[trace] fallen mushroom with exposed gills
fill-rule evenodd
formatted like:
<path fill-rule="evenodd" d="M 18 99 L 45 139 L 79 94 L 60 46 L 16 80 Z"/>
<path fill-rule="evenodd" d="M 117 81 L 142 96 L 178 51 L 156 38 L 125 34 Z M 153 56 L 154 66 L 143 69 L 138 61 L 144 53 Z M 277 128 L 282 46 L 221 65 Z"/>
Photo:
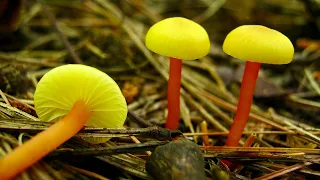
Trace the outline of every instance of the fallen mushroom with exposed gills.
<path fill-rule="evenodd" d="M 247 122 L 251 107 L 255 88 L 256 80 L 257 79 L 261 63 L 272 64 L 287 64 L 292 61 L 294 53 L 294 48 L 290 40 L 283 34 L 275 30 L 259 25 L 244 25 L 235 29 L 228 34 L 223 44 L 223 48 L 224 52 L 238 59 L 247 60 L 241 86 L 239 99 L 236 114 L 227 139 L 226 146 L 238 146 L 243 131 Z"/>
<path fill-rule="evenodd" d="M 43 76 L 37 86 L 34 96 L 34 101 L 36 112 L 40 119 L 46 121 L 56 120 L 58 121 L 46 130 L 39 133 L 23 144 L 5 156 L 0 159 L 0 180 L 11 179 L 18 175 L 44 157 L 50 152 L 58 147 L 73 136 L 82 129 L 84 125 L 89 126 L 111 128 L 121 128 L 125 121 L 127 114 L 127 105 L 125 99 L 116 83 L 111 77 L 95 68 L 78 64 L 65 65 L 55 68 Z"/>
<path fill-rule="evenodd" d="M 170 65 L 168 85 L 167 95 L 168 107 L 168 114 L 165 127 L 171 129 L 178 129 L 178 127 L 180 116 L 180 90 L 181 82 L 182 60 L 193 60 L 201 58 L 207 55 L 210 49 L 210 41 L 208 35 L 206 31 L 203 27 L 196 23 L 188 19 L 180 17 L 171 17 L 163 20 L 153 25 L 149 30 L 146 35 L 145 42 L 147 48 L 154 52 L 164 56 L 170 57 Z"/>

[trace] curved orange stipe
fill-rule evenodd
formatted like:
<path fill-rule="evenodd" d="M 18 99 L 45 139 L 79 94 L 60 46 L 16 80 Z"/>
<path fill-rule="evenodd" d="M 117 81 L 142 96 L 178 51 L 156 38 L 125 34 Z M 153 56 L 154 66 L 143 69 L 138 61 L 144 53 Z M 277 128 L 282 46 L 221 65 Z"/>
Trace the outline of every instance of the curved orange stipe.
<path fill-rule="evenodd" d="M 90 116 L 91 113 L 83 101 L 77 101 L 74 105 L 71 111 L 63 118 L 56 123 L 51 126 L 46 130 L 39 133 L 22 145 L 16 148 L 11 152 L 0 160 L 0 179 L 3 180 L 11 179 L 13 178 L 41 159 L 47 155 L 50 152 L 58 147 L 73 136 L 79 131 L 80 131 Z"/>
<path fill-rule="evenodd" d="M 229 132 L 226 144 L 226 146 L 238 146 L 240 140 L 244 129 L 248 119 L 249 115 L 255 88 L 256 82 L 258 75 L 261 63 L 247 61 L 244 73 L 242 80 L 242 83 L 240 91 L 240 95 L 236 113 L 233 123 Z"/>

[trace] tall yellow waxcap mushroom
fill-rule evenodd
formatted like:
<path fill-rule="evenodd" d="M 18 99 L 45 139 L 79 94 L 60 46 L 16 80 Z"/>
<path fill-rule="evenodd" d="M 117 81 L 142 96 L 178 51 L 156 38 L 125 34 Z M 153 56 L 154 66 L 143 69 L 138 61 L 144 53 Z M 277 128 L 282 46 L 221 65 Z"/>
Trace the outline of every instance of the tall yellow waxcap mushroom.
<path fill-rule="evenodd" d="M 59 120 L 47 129 L 39 133 L 23 144 L 17 147 L 4 157 L 0 157 L 0 180 L 11 179 L 35 163 L 76 134 L 85 125 L 99 127 L 111 127 L 115 128 L 122 127 L 127 115 L 127 108 L 125 99 L 116 83 L 106 74 L 94 68 L 88 66 L 77 64 L 78 65 L 64 65 L 53 69 L 43 76 L 37 86 L 34 98 L 35 107 L 37 114 L 41 120 L 49 121 L 59 119 Z"/>
<path fill-rule="evenodd" d="M 184 60 L 192 60 L 201 58 L 207 55 L 210 49 L 210 43 L 208 35 L 205 29 L 200 25 L 188 19 L 180 17 L 171 17 L 163 20 L 153 25 L 149 30 L 146 35 L 145 41 L 147 48 L 156 53 L 164 56 L 171 57 Z"/>
<path fill-rule="evenodd" d="M 146 35 L 145 42 L 147 48 L 154 52 L 164 56 L 170 57 L 170 65 L 168 85 L 168 93 L 167 97 L 168 101 L 168 114 L 165 127 L 171 129 L 177 129 L 178 127 L 180 116 L 180 90 L 181 80 L 182 60 L 194 60 L 206 56 L 210 49 L 210 41 L 208 35 L 206 31 L 203 27 L 196 23 L 188 19 L 180 17 L 171 17 L 163 20 L 153 25 L 149 30 Z"/>
<path fill-rule="evenodd" d="M 224 52 L 238 59 L 247 60 L 241 86 L 237 110 L 233 123 L 229 132 L 226 144 L 228 146 L 237 146 L 240 140 L 250 112 L 255 86 L 261 63 L 274 64 L 287 64 L 291 62 L 294 54 L 294 48 L 290 40 L 283 34 L 275 30 L 259 25 L 243 25 L 231 31 L 227 36 L 223 44 L 223 48 Z"/>
<path fill-rule="evenodd" d="M 291 62 L 293 58 L 294 52 L 294 48 L 290 40 L 286 36 L 281 33 L 277 31 L 264 26 L 258 25 L 243 25 L 231 31 L 227 36 L 223 44 L 223 48 L 224 52 L 236 58 L 253 62 L 257 62 L 269 64 L 287 64 Z"/>

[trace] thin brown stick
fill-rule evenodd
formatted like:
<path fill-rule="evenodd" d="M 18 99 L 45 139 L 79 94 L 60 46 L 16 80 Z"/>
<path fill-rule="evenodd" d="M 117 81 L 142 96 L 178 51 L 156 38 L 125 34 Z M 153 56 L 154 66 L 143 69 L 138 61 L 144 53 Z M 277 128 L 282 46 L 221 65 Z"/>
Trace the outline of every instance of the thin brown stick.
<path fill-rule="evenodd" d="M 273 168 L 278 169 L 280 169 L 288 167 L 289 166 L 287 166 L 283 164 L 277 164 L 269 162 L 258 162 L 256 163 L 264 166 Z M 320 172 L 318 171 L 311 170 L 306 168 L 301 168 L 303 169 L 299 170 L 300 172 L 310 174 L 317 176 L 320 176 Z"/>
<path fill-rule="evenodd" d="M 96 173 L 83 169 L 72 166 L 71 165 L 63 164 L 64 167 L 68 168 L 83 174 L 89 176 L 93 177 L 97 179 L 104 180 L 111 180 L 107 178 Z"/>
<path fill-rule="evenodd" d="M 142 143 L 134 136 L 130 136 L 130 137 L 134 143 L 138 144 Z M 152 152 L 151 154 L 151 151 L 146 151 L 146 154 L 149 156 L 151 156 Z"/>
<path fill-rule="evenodd" d="M 284 152 L 288 153 L 299 152 L 303 152 L 307 154 L 320 154 L 320 149 L 301 148 L 285 148 L 267 147 L 237 147 L 219 146 L 200 146 L 201 149 L 207 151 L 207 153 L 210 153 L 210 151 L 215 152 L 260 152 L 279 153 L 284 153 Z"/>
<path fill-rule="evenodd" d="M 244 135 L 253 134 L 268 134 L 287 135 L 299 135 L 299 133 L 298 132 L 294 132 L 278 131 L 249 131 L 247 132 L 243 132 Z M 211 132 L 209 133 L 183 133 L 184 136 L 200 136 L 204 135 L 213 136 L 227 136 L 228 134 L 228 132 Z M 320 135 L 320 131 L 309 131 L 309 133 L 316 135 Z"/>
<path fill-rule="evenodd" d="M 303 162 L 305 163 L 300 163 L 290 166 L 287 167 L 282 169 L 268 174 L 260 177 L 259 178 L 255 178 L 255 180 L 267 180 L 275 178 L 289 173 L 295 171 L 304 167 L 305 166 L 311 165 L 313 163 L 309 162 Z"/>
<path fill-rule="evenodd" d="M 251 134 L 244 143 L 243 147 L 251 147 L 255 140 L 256 136 L 255 134 Z"/>
<path fill-rule="evenodd" d="M 56 31 L 58 35 L 62 41 L 64 43 L 65 47 L 74 61 L 78 64 L 83 64 L 82 60 L 80 58 L 75 52 L 73 48 L 68 40 L 65 36 L 61 31 L 58 25 L 57 24 L 56 20 L 54 16 L 43 2 L 39 0 L 40 5 L 41 3 L 44 10 L 48 17 L 48 18 L 56 30 Z"/>

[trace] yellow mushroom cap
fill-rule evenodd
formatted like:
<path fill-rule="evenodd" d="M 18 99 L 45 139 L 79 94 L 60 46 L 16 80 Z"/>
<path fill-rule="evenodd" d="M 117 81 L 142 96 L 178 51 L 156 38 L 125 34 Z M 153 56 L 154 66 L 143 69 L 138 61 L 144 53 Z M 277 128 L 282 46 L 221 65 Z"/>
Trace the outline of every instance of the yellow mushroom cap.
<path fill-rule="evenodd" d="M 223 48 L 224 52 L 236 58 L 249 61 L 256 62 L 271 64 L 287 64 L 291 62 L 294 54 L 294 48 L 290 40 L 286 36 L 279 32 L 275 30 L 259 25 L 244 25 L 235 29 L 228 34 L 223 44 Z"/>
<path fill-rule="evenodd" d="M 123 96 L 119 87 L 113 79 L 103 72 L 95 68 L 89 66 L 77 64 L 66 65 L 60 66 L 51 70 L 43 76 L 37 86 L 34 96 L 34 103 L 36 112 L 40 119 L 44 121 L 50 121 L 65 116 L 71 109 L 77 100 L 83 100 L 92 113 L 85 126 L 112 128 L 118 128 L 122 127 L 127 115 L 127 105 L 124 96 Z"/>
<path fill-rule="evenodd" d="M 192 60 L 196 59 L 201 58 L 207 55 L 210 49 L 210 41 L 207 33 L 204 28 L 200 25 L 192 21 L 185 18 L 179 17 L 174 17 L 165 19 L 153 25 L 149 30 L 146 35 L 145 41 L 147 48 L 154 52 L 159 54 L 165 56 L 176 58 L 184 60 Z"/>

